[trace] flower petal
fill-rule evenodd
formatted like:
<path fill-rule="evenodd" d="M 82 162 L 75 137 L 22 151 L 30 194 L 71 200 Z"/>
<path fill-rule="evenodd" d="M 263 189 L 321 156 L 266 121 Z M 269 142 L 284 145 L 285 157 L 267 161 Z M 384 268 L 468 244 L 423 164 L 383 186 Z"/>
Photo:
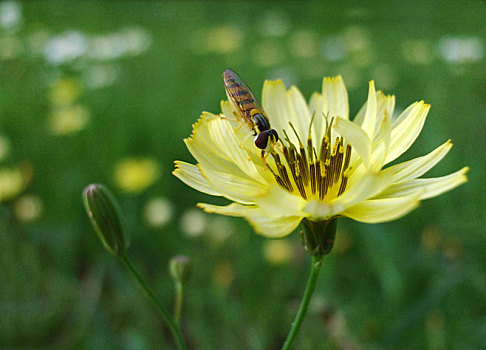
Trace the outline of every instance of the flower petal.
<path fill-rule="evenodd" d="M 279 132 L 284 129 L 288 129 L 289 125 L 288 123 L 292 120 L 291 115 L 287 107 L 287 91 L 284 84 L 280 79 L 275 81 L 265 81 L 262 92 L 262 105 L 270 120 L 271 126 Z"/>
<path fill-rule="evenodd" d="M 255 181 L 265 184 L 266 182 L 259 173 L 253 162 L 249 158 L 249 152 L 247 152 L 240 147 L 241 143 L 236 136 L 234 130 L 229 121 L 223 118 L 216 118 L 210 122 L 212 122 L 209 132 L 211 138 L 216 145 L 219 146 L 220 154 L 224 154 L 224 159 L 230 159 L 243 172 Z"/>
<path fill-rule="evenodd" d="M 460 170 L 445 176 L 435 178 L 413 179 L 395 184 L 389 187 L 383 192 L 378 195 L 377 198 L 382 198 L 401 197 L 415 194 L 419 194 L 419 199 L 421 200 L 437 196 L 454 188 L 468 181 L 466 174 L 470 168 L 465 167 Z"/>
<path fill-rule="evenodd" d="M 384 111 L 384 114 L 380 124 L 379 133 L 379 141 L 373 147 L 371 158 L 371 169 L 375 171 L 380 170 L 383 166 L 390 148 L 391 140 L 391 117 L 389 116 L 387 111 Z"/>
<path fill-rule="evenodd" d="M 338 76 L 330 78 L 324 78 L 322 84 L 322 92 L 323 102 L 322 113 L 329 116 L 329 118 L 335 117 L 339 117 L 343 119 L 349 120 L 349 107 L 348 96 L 347 91 L 341 76 Z"/>
<path fill-rule="evenodd" d="M 393 116 L 395 105 L 395 95 L 386 95 L 381 91 L 377 91 L 377 125 L 380 125 L 385 115 L 389 116 L 391 120 Z M 375 132 L 375 139 L 380 133 L 381 129 L 379 127 Z"/>
<path fill-rule="evenodd" d="M 320 153 L 321 141 L 326 131 L 326 115 L 323 110 L 324 104 L 324 99 L 322 95 L 315 92 L 311 97 L 309 104 L 310 115 L 314 118 L 312 124 L 312 136 L 313 140 L 316 144 L 314 146 L 318 155 Z"/>
<path fill-rule="evenodd" d="M 240 178 L 260 184 L 265 184 L 266 180 L 260 174 L 262 166 L 257 170 L 254 162 L 250 162 L 247 158 L 255 156 L 240 149 L 239 144 L 234 148 L 227 150 L 226 142 L 230 142 L 234 145 L 238 142 L 232 128 L 229 124 L 229 121 L 221 117 L 205 113 L 194 126 L 193 133 L 190 137 L 184 140 L 189 151 L 204 169 L 210 169 L 215 172 L 231 174 Z"/>
<path fill-rule="evenodd" d="M 191 187 L 201 192 L 211 195 L 217 196 L 221 196 L 221 193 L 214 189 L 207 180 L 201 173 L 198 167 L 195 165 L 180 161 L 175 161 L 176 169 L 171 173 L 174 175 L 186 184 Z"/>
<path fill-rule="evenodd" d="M 419 135 L 425 122 L 426 117 L 430 108 L 430 105 L 426 104 L 422 101 L 413 104 L 400 114 L 400 116 L 394 121 L 392 125 L 390 150 L 385 161 L 385 165 L 397 158 L 407 150 L 413 143 Z"/>
<path fill-rule="evenodd" d="M 417 178 L 424 174 L 433 167 L 441 160 L 442 160 L 452 147 L 452 142 L 449 140 L 425 156 L 419 157 L 406 162 L 395 165 L 383 170 L 383 173 L 387 176 L 392 176 L 394 183 L 402 182 L 410 179 Z"/>
<path fill-rule="evenodd" d="M 271 126 L 279 133 L 283 134 L 282 130 L 290 130 L 289 122 L 291 122 L 302 141 L 305 142 L 308 131 L 308 126 L 310 122 L 310 114 L 304 99 L 298 89 L 294 87 L 287 93 L 284 83 L 280 80 L 275 81 L 266 81 L 263 88 L 262 97 L 263 106 L 270 120 Z M 297 138 L 293 132 L 287 132 L 290 139 L 294 144 L 298 143 Z M 304 115 L 298 115 L 301 111 Z"/>
<path fill-rule="evenodd" d="M 219 147 L 213 140 L 209 132 L 209 128 L 213 120 L 220 117 L 218 117 L 209 113 L 204 113 L 198 121 L 193 127 L 193 132 L 191 136 L 184 141 L 189 151 L 196 160 L 201 164 L 213 167 L 215 170 L 223 172 L 235 172 L 241 176 L 246 176 L 242 171 L 238 169 L 231 159 L 227 159 L 225 154 L 221 152 Z"/>
<path fill-rule="evenodd" d="M 330 201 L 335 207 L 335 214 L 362 201 L 366 200 L 373 197 L 388 187 L 391 182 L 391 178 L 387 178 L 380 173 L 365 171 L 360 172 L 360 168 L 355 171 L 349 179 L 348 185 L 344 193 L 340 196 Z"/>
<path fill-rule="evenodd" d="M 367 134 L 370 140 L 373 141 L 375 133 L 375 129 L 377 128 L 377 96 L 373 80 L 371 81 L 369 83 L 369 90 L 366 110 L 363 122 L 361 126 L 362 128 Z"/>
<path fill-rule="evenodd" d="M 203 210 L 208 213 L 214 213 L 228 216 L 239 217 L 245 217 L 248 207 L 247 206 L 235 203 L 232 203 L 226 206 L 221 206 L 213 205 L 205 203 L 198 203 L 197 206 Z"/>
<path fill-rule="evenodd" d="M 265 214 L 270 217 L 293 216 L 306 216 L 306 213 L 302 209 L 306 202 L 303 198 L 290 193 L 278 185 L 276 184 L 271 186 L 265 194 L 255 199 L 255 203 L 262 209 Z"/>
<path fill-rule="evenodd" d="M 231 216 L 243 217 L 249 221 L 256 233 L 257 233 L 269 238 L 280 238 L 288 235 L 297 227 L 302 219 L 302 217 L 296 216 L 273 218 L 267 217 L 261 209 L 253 206 L 245 206 L 233 203 L 227 206 L 218 206 L 202 203 L 198 203 L 198 207 L 209 213 L 214 213 Z"/>
<path fill-rule="evenodd" d="M 343 211 L 341 215 L 348 217 L 361 222 L 371 223 L 387 222 L 396 219 L 405 215 L 418 206 L 419 202 L 418 195 L 413 195 L 397 198 L 375 199 L 367 200 L 360 203 Z"/>
<path fill-rule="evenodd" d="M 210 185 L 215 188 L 225 197 L 233 201 L 245 204 L 253 204 L 255 197 L 260 196 L 261 194 L 266 188 L 257 182 L 250 179 L 237 176 L 229 172 L 224 172 L 214 171 L 211 167 L 207 167 L 199 164 L 200 171 L 207 180 Z"/>
<path fill-rule="evenodd" d="M 307 139 L 309 132 L 309 127 L 311 116 L 307 103 L 302 94 L 298 88 L 294 86 L 292 86 L 287 93 L 288 99 L 288 105 L 291 113 L 292 123 L 298 132 L 303 142 Z"/>
<path fill-rule="evenodd" d="M 329 201 L 323 201 L 312 199 L 307 202 L 303 209 L 308 215 L 309 219 L 314 220 L 325 220 L 338 215 L 346 209 L 355 205 L 360 202 L 372 197 L 383 190 L 387 186 L 388 182 L 386 178 L 378 174 L 367 172 L 358 176 L 359 181 L 354 180 L 354 184 L 350 184 L 351 188 L 347 188 L 345 192 L 340 196 Z"/>
<path fill-rule="evenodd" d="M 281 238 L 286 236 L 293 232 L 297 227 L 303 218 L 299 216 L 293 216 L 277 218 L 270 218 L 265 215 L 262 210 L 258 209 L 250 209 L 247 214 L 246 218 L 254 228 L 255 232 L 269 238 Z"/>
<path fill-rule="evenodd" d="M 369 169 L 371 164 L 370 162 L 371 150 L 371 143 L 369 138 L 365 131 L 360 127 L 352 122 L 348 120 L 340 118 L 336 118 L 331 127 L 340 134 L 353 148 L 359 155 L 364 164 L 367 169 Z M 356 167 L 356 164 L 351 164 L 351 166 Z"/>

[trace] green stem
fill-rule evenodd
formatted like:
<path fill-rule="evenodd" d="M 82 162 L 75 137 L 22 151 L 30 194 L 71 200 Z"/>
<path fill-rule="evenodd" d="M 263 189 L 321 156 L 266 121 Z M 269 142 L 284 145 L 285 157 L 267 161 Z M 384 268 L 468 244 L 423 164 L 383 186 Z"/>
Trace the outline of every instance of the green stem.
<path fill-rule="evenodd" d="M 187 350 L 187 347 L 183 339 L 180 329 L 174 322 L 166 310 L 149 287 L 145 283 L 140 275 L 136 270 L 129 259 L 126 255 L 119 256 L 131 273 L 132 273 L 139 284 L 144 290 L 148 296 L 152 300 L 167 323 L 172 334 L 175 340 L 178 350 Z"/>
<path fill-rule="evenodd" d="M 313 294 L 322 263 L 322 256 L 318 257 L 312 255 L 312 265 L 311 270 L 304 295 L 300 306 L 297 314 L 292 324 L 291 328 L 283 345 L 281 350 L 290 350 L 292 345 L 299 330 L 306 313 L 310 300 Z"/>
<path fill-rule="evenodd" d="M 178 326 L 180 323 L 182 309 L 184 293 L 184 287 L 183 283 L 178 282 L 177 284 L 176 282 L 176 293 L 174 311 L 174 321 Z"/>

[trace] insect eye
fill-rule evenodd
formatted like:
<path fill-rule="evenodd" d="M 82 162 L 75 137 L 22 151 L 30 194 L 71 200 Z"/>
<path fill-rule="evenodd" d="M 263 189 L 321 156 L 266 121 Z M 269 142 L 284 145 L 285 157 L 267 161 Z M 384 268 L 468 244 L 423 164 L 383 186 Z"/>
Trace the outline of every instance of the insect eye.
<path fill-rule="evenodd" d="M 268 134 L 272 136 L 274 138 L 274 142 L 278 142 L 279 139 L 278 134 L 274 129 L 270 129 L 269 131 L 268 129 Z"/>
<path fill-rule="evenodd" d="M 258 148 L 263 150 L 266 149 L 266 148 L 268 144 L 269 133 L 267 131 L 263 131 L 265 132 L 262 132 L 255 137 L 255 144 Z"/>

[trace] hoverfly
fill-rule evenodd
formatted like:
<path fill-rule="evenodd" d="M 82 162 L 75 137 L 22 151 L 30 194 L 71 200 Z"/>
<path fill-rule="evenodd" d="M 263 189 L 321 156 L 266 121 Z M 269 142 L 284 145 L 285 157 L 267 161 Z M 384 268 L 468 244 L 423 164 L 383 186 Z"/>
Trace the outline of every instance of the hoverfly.
<path fill-rule="evenodd" d="M 268 118 L 262 107 L 250 89 L 242 79 L 232 69 L 226 69 L 223 74 L 223 79 L 227 95 L 230 100 L 236 108 L 240 116 L 248 127 L 252 130 L 256 147 L 262 150 L 262 158 L 265 151 L 268 151 L 269 146 L 278 141 L 278 135 L 276 131 L 270 127 L 270 123 Z"/>

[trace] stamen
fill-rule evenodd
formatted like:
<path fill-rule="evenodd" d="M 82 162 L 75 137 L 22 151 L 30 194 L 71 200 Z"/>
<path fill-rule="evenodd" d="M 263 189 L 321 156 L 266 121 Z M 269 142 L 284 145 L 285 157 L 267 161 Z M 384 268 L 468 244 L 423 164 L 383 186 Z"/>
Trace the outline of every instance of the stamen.
<path fill-rule="evenodd" d="M 321 148 L 318 155 L 311 136 L 311 130 L 314 114 L 309 125 L 307 145 L 304 146 L 296 130 L 290 121 L 289 124 L 299 144 L 292 143 L 286 131 L 283 130 L 284 138 L 280 149 L 273 148 L 271 153 L 275 162 L 276 171 L 269 167 L 278 184 L 290 192 L 298 194 L 305 199 L 314 197 L 324 201 L 328 195 L 330 199 L 340 196 L 345 190 L 351 171 L 349 167 L 352 147 L 348 144 L 344 147 L 344 137 L 336 137 L 333 143 L 330 142 L 331 131 L 329 127 L 333 124 L 334 118 L 329 122 L 326 116 L 326 131 L 321 141 Z M 279 156 L 283 154 L 283 159 Z"/>

